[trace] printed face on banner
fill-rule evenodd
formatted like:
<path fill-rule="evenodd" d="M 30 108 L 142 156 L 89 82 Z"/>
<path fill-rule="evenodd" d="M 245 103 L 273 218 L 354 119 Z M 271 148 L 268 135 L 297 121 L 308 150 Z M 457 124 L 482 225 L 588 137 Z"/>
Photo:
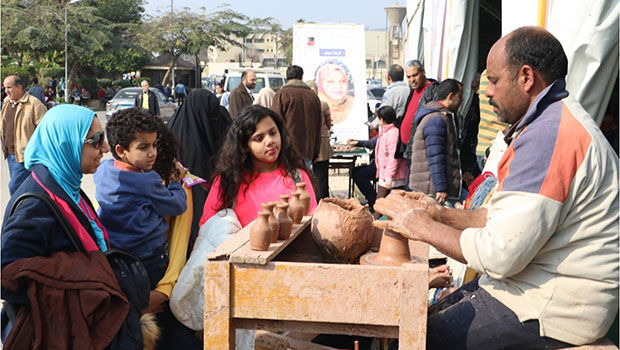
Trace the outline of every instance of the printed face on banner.
<path fill-rule="evenodd" d="M 334 60 L 330 59 L 323 62 L 318 68 L 315 74 L 314 78 L 317 85 L 320 99 L 328 103 L 333 123 L 338 124 L 347 119 L 353 107 L 355 96 L 354 83 L 348 69 L 343 63 L 338 60 Z"/>
<path fill-rule="evenodd" d="M 302 67 L 307 74 L 314 74 L 309 78 L 315 81 L 320 99 L 329 105 L 333 125 L 332 130 L 337 142 L 343 142 L 348 139 L 368 139 L 367 115 L 366 86 L 365 82 L 366 74 L 364 31 L 364 26 L 359 24 L 313 23 L 295 23 L 293 30 L 293 63 Z"/>

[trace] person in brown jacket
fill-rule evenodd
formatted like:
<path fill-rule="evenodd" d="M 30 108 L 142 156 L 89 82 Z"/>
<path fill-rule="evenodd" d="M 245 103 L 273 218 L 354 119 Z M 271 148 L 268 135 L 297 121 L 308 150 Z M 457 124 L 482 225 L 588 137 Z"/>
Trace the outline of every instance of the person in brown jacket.
<path fill-rule="evenodd" d="M 303 69 L 299 66 L 293 65 L 287 68 L 287 83 L 278 91 L 274 97 L 271 109 L 283 117 L 291 138 L 291 143 L 303 157 L 308 168 L 311 169 L 312 163 L 318 156 L 321 143 L 321 123 L 322 117 L 321 104 L 317 95 L 302 81 L 303 75 Z"/>
<path fill-rule="evenodd" d="M 4 156 L 8 161 L 10 181 L 9 182 L 9 193 L 12 195 L 25 179 L 29 176 L 30 172 L 24 168 L 24 151 L 29 140 L 40 121 L 43 117 L 47 110 L 46 106 L 38 99 L 29 94 L 25 89 L 23 80 L 17 76 L 7 76 L 3 82 L 7 95 L 2 104 L 2 113 L 0 125 L 0 134 Z"/>
<path fill-rule="evenodd" d="M 234 119 L 239 113 L 243 108 L 253 103 L 254 99 L 252 95 L 252 89 L 254 89 L 256 85 L 257 78 L 255 72 L 251 70 L 247 70 L 242 73 L 241 78 L 241 82 L 231 93 L 229 97 L 229 111 L 232 118 Z"/>

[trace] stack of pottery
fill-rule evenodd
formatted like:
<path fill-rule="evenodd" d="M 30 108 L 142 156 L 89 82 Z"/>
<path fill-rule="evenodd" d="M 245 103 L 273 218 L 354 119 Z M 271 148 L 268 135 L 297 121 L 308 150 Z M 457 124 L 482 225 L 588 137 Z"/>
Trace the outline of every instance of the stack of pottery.
<path fill-rule="evenodd" d="M 339 263 L 355 263 L 364 252 L 366 252 L 372 240 L 374 229 L 372 224 L 373 219 L 367 207 L 362 205 L 354 198 L 346 200 L 335 198 L 323 198 L 313 214 L 311 231 L 313 239 L 327 261 Z"/>

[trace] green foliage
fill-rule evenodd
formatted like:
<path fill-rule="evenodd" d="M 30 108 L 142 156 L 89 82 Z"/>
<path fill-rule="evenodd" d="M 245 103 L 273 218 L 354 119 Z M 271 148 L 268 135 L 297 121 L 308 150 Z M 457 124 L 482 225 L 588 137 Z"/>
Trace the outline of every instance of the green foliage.
<path fill-rule="evenodd" d="M 20 77 L 24 82 L 25 86 L 30 85 L 30 79 L 35 76 L 35 68 L 31 66 L 13 66 L 7 67 L 2 68 L 1 72 L 1 76 L 2 82 L 8 76 L 15 75 Z"/>
<path fill-rule="evenodd" d="M 131 87 L 132 85 L 130 81 L 128 80 L 123 79 L 119 79 L 112 82 L 112 85 L 115 87 L 120 86 L 123 88 L 127 87 Z"/>
<path fill-rule="evenodd" d="M 43 89 L 47 89 L 48 85 L 49 86 L 51 79 L 52 78 L 46 77 L 39 77 L 39 87 L 40 85 Z"/>
<path fill-rule="evenodd" d="M 151 55 L 143 48 L 134 44 L 128 43 L 123 43 L 115 47 L 111 47 L 101 54 L 96 56 L 93 61 L 95 68 L 100 71 L 103 75 L 111 77 L 117 76 L 125 72 L 140 70 L 151 59 Z"/>
<path fill-rule="evenodd" d="M 46 67 L 44 68 L 40 68 L 39 70 L 39 74 L 44 77 L 47 77 L 59 79 L 63 77 L 64 77 L 65 72 L 64 67 Z"/>
<path fill-rule="evenodd" d="M 91 94 L 91 96 L 98 90 L 97 85 L 98 83 L 96 78 L 89 77 L 86 77 L 78 79 L 77 83 L 79 88 L 86 88 Z"/>
<path fill-rule="evenodd" d="M 101 79 L 97 79 L 97 84 L 98 88 L 106 88 L 111 86 L 112 85 L 112 81 L 111 79 L 103 78 L 99 78 Z"/>

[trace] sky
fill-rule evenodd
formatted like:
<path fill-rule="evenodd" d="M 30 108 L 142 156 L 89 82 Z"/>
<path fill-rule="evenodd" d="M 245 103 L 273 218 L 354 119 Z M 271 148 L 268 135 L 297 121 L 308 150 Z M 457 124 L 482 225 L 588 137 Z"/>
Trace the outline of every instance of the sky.
<path fill-rule="evenodd" d="M 386 17 L 384 8 L 396 4 L 397 0 L 230 0 L 224 1 L 218 0 L 214 1 L 208 0 L 145 0 L 145 7 L 146 13 L 155 16 L 160 15 L 164 12 L 169 11 L 172 2 L 174 9 L 179 10 L 184 7 L 198 11 L 203 5 L 209 12 L 213 11 L 216 7 L 228 3 L 232 9 L 252 18 L 274 17 L 285 29 L 292 26 L 298 19 L 302 18 L 307 22 L 324 22 L 357 23 L 364 24 L 366 29 L 382 29 L 386 27 Z M 406 0 L 397 1 L 402 6 L 406 6 Z"/>

